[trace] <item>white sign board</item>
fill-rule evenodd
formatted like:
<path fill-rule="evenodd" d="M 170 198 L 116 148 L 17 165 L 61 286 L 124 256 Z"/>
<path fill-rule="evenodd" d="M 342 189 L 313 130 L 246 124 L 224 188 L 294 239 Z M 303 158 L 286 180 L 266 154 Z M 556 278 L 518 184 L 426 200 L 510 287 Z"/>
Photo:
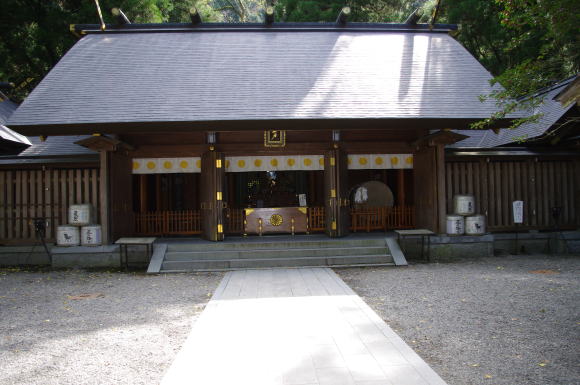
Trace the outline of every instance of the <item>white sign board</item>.
<path fill-rule="evenodd" d="M 512 202 L 513 208 L 513 217 L 514 223 L 519 224 L 523 223 L 523 208 L 524 202 L 522 201 L 514 201 Z"/>
<path fill-rule="evenodd" d="M 299 203 L 300 207 L 306 207 L 307 205 L 306 194 L 299 194 Z"/>

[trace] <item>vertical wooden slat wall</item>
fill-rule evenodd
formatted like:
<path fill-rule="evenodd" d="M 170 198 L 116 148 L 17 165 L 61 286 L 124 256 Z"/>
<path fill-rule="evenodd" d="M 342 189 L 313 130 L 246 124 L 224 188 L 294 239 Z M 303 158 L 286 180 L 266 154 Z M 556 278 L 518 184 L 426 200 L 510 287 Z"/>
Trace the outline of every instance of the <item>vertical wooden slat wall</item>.
<path fill-rule="evenodd" d="M 67 211 L 70 204 L 91 203 L 98 214 L 99 206 L 99 174 L 97 168 L 78 168 L 80 169 L 12 170 L 0 170 L 0 244 L 8 244 L 29 243 L 36 240 L 36 235 L 32 223 L 33 218 L 46 218 L 48 226 L 46 232 L 47 239 L 54 240 L 56 235 L 56 226 L 67 223 Z"/>
<path fill-rule="evenodd" d="M 518 160 L 496 160 L 488 158 L 463 160 L 455 159 L 446 161 L 447 213 L 453 213 L 453 196 L 457 194 L 471 194 L 475 195 L 477 212 L 487 215 L 488 229 L 492 231 L 504 231 L 520 229 L 534 229 L 545 230 L 554 229 L 555 226 L 573 228 L 580 224 L 575 199 L 575 193 L 580 187 L 579 182 L 575 177 L 575 165 L 573 160 L 538 160 L 534 159 Z M 513 224 L 512 203 L 515 199 L 524 201 L 524 223 L 520 225 Z M 561 214 L 556 224 L 552 212 L 552 207 L 561 207 Z"/>

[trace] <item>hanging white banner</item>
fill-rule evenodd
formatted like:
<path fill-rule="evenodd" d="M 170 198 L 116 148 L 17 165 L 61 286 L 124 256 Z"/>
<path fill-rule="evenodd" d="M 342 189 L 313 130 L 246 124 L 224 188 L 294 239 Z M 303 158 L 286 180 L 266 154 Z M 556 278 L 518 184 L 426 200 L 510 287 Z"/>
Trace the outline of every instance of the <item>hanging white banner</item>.
<path fill-rule="evenodd" d="M 286 171 L 317 171 L 324 170 L 324 155 L 274 155 L 272 156 L 237 156 L 227 157 L 225 162 L 226 172 Z M 187 173 L 201 173 L 201 159 L 197 157 L 185 157 L 183 158 L 133 158 L 133 174 Z M 354 170 L 371 169 L 413 169 L 413 154 L 349 154 L 348 159 L 348 169 Z"/>

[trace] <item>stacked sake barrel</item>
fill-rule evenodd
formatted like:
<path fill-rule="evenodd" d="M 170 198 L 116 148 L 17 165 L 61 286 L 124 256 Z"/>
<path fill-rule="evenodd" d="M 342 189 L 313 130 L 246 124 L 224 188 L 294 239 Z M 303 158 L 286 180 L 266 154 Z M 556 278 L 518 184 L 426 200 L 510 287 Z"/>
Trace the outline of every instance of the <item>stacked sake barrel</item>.
<path fill-rule="evenodd" d="M 93 224 L 94 213 L 92 205 L 88 204 L 78 204 L 69 206 L 68 217 L 68 225 L 58 226 L 57 233 L 57 245 L 62 246 L 77 246 L 80 244 L 84 246 L 97 246 L 102 244 L 102 231 L 100 225 Z"/>
<path fill-rule="evenodd" d="M 486 223 L 484 215 L 475 214 L 475 197 L 472 195 L 454 195 L 453 202 L 454 215 L 447 215 L 447 233 L 450 235 L 463 235 L 464 233 L 468 235 L 483 235 L 485 232 L 485 225 Z"/>

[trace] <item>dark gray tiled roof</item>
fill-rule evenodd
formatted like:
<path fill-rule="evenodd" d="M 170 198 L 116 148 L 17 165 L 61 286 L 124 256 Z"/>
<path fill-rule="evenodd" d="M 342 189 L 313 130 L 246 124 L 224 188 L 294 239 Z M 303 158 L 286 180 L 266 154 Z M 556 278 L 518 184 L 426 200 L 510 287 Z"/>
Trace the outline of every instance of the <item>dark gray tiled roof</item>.
<path fill-rule="evenodd" d="M 0 98 L 0 125 L 5 125 L 9 118 L 17 108 L 18 106 L 17 104 L 7 99 L 3 100 L 1 96 Z"/>
<path fill-rule="evenodd" d="M 429 33 L 328 31 L 290 32 L 205 32 L 89 34 L 77 42 L 36 88 L 11 118 L 10 123 L 15 130 L 20 126 L 133 122 L 193 122 L 242 120 L 342 119 L 346 118 L 363 119 L 467 119 L 488 117 L 496 108 L 493 102 L 480 103 L 477 96 L 490 93 L 489 74 L 454 38 L 442 33 Z"/>
<path fill-rule="evenodd" d="M 31 144 L 28 148 L 16 155 L 4 156 L 0 156 L 0 165 L 21 164 L 58 163 L 63 163 L 76 162 L 80 160 L 88 161 L 96 161 L 98 158 L 98 153 L 81 146 L 75 144 L 76 141 L 86 138 L 88 136 L 55 136 L 49 137 L 43 142 L 37 137 L 27 137 Z"/>
<path fill-rule="evenodd" d="M 74 143 L 88 136 L 56 136 L 50 137 L 49 135 L 43 143 L 38 137 L 28 137 L 32 145 L 20 153 L 18 157 L 50 157 L 61 156 L 78 155 L 97 154 L 96 152 L 76 144 Z"/>
<path fill-rule="evenodd" d="M 18 106 L 17 104 L 7 99 L 3 99 L 0 95 L 0 140 L 8 141 L 6 143 L 15 142 L 18 146 L 25 145 L 29 145 L 30 143 L 26 137 L 17 133 L 5 126 L 6 123 L 9 118 L 17 108 Z"/>
<path fill-rule="evenodd" d="M 537 122 L 523 124 L 515 129 L 501 129 L 497 135 L 491 130 L 476 131 L 468 130 L 456 130 L 454 131 L 471 137 L 449 146 L 451 148 L 490 148 L 516 142 L 522 139 L 529 140 L 541 136 L 547 131 L 567 112 L 574 107 L 573 103 L 567 106 L 563 106 L 555 98 L 561 91 L 572 79 L 570 79 L 551 87 L 549 91 L 539 96 L 544 98 L 543 103 L 536 108 L 531 114 L 541 113 L 542 115 Z"/>

